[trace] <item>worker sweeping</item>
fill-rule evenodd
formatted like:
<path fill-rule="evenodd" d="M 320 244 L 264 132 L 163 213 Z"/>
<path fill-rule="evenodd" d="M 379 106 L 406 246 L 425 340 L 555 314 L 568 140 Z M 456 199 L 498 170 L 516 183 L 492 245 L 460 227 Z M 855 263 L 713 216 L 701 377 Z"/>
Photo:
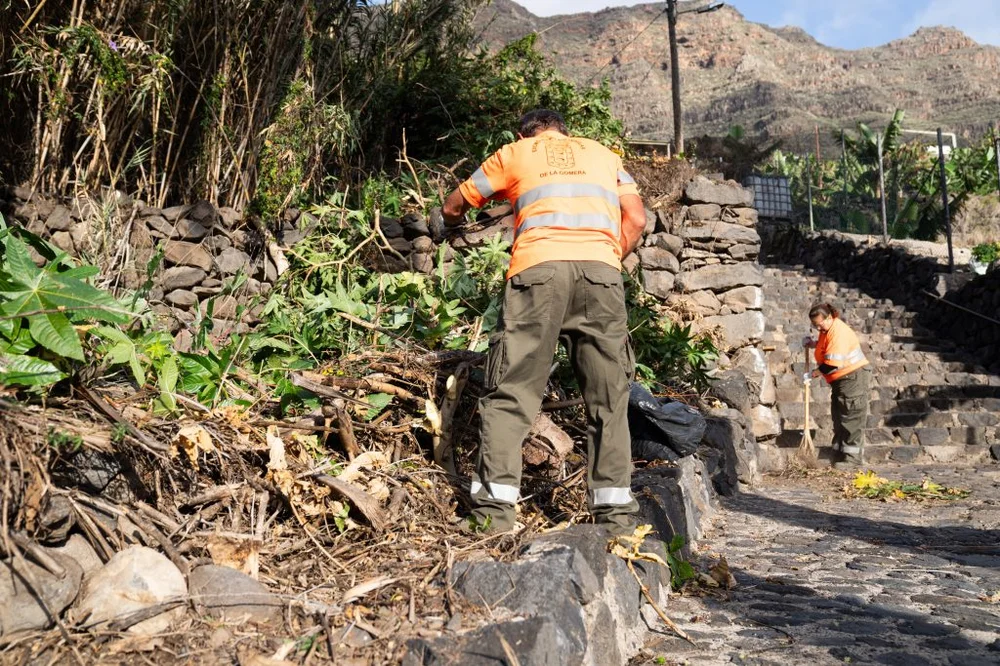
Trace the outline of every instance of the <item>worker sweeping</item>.
<path fill-rule="evenodd" d="M 818 367 L 804 376 L 805 381 L 822 375 L 832 388 L 831 409 L 833 429 L 834 465 L 857 466 L 863 464 L 864 434 L 868 415 L 870 374 L 869 363 L 862 350 L 858 336 L 840 317 L 840 312 L 827 302 L 812 306 L 809 312 L 811 326 L 819 332 L 818 341 L 807 335 L 803 340 L 803 346 L 815 349 L 814 356 Z"/>

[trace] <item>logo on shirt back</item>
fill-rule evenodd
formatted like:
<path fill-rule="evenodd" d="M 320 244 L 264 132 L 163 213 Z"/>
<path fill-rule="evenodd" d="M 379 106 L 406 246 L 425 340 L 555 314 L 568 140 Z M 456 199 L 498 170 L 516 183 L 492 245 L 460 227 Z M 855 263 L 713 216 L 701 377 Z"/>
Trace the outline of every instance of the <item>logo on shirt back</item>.
<path fill-rule="evenodd" d="M 559 169 L 568 169 L 574 167 L 576 163 L 572 147 L 566 142 L 555 142 L 551 141 L 546 143 L 545 147 L 548 166 Z"/>

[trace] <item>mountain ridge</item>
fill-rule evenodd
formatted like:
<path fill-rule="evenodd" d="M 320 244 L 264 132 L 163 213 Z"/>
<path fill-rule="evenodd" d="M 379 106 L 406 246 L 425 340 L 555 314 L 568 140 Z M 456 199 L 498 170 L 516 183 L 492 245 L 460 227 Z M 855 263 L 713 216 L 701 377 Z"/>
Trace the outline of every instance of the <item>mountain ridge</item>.
<path fill-rule="evenodd" d="M 930 131 L 939 126 L 973 141 L 985 132 L 991 120 L 1000 119 L 1000 99 L 995 82 L 1000 76 L 1000 48 L 979 44 L 956 28 L 923 26 L 910 35 L 876 47 L 848 50 L 826 46 L 797 26 L 773 27 L 749 21 L 729 5 L 713 13 L 682 15 L 677 23 L 685 136 L 724 135 L 732 125 L 741 125 L 750 133 L 766 139 L 782 138 L 789 149 L 802 153 L 813 149 L 817 126 L 824 146 L 833 147 L 835 131 L 854 128 L 859 120 L 877 127 L 886 123 L 898 107 L 907 111 L 906 127 Z M 486 46 L 494 49 L 532 32 L 539 33 L 537 46 L 561 75 L 584 86 L 606 76 L 613 92 L 612 108 L 625 122 L 632 139 L 669 140 L 673 134 L 667 25 L 662 3 L 610 8 L 597 11 L 540 18 L 511 0 L 496 0 L 476 16 Z"/>

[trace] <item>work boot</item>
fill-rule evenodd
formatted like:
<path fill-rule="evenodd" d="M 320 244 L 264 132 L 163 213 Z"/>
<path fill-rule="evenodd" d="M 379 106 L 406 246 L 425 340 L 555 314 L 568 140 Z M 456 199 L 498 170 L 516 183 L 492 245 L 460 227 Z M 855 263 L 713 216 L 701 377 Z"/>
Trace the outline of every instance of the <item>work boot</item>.
<path fill-rule="evenodd" d="M 863 466 L 863 447 L 854 445 L 843 445 L 839 450 L 835 450 L 833 458 L 833 468 L 840 471 L 850 471 L 858 469 Z"/>
<path fill-rule="evenodd" d="M 609 536 L 627 536 L 633 534 L 638 525 L 635 515 L 631 514 L 610 514 L 608 515 L 594 515 L 595 523 L 601 527 L 607 532 Z"/>

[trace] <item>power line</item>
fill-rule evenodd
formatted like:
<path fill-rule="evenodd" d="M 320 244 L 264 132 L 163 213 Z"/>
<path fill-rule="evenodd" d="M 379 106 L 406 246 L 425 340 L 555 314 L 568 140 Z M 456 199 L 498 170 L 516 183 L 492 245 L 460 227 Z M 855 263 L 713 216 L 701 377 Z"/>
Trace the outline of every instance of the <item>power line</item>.
<path fill-rule="evenodd" d="M 588 84 L 592 83 L 603 71 L 609 67 L 620 54 L 630 46 L 643 34 L 647 31 L 658 18 L 666 12 L 666 8 L 656 14 L 650 22 L 623 47 L 610 58 L 609 61 L 588 80 Z"/>

